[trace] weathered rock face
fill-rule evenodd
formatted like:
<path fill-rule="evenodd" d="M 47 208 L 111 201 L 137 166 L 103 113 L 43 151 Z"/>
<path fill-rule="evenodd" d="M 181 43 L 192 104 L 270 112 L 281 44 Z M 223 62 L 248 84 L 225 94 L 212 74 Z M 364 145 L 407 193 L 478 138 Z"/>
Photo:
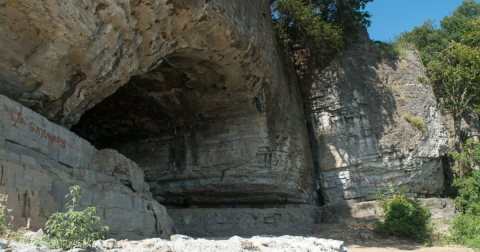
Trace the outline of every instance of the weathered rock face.
<path fill-rule="evenodd" d="M 207 226 L 218 226 L 211 236 L 256 229 L 263 231 L 292 229 L 293 225 L 318 222 L 320 214 L 315 204 L 371 200 L 378 188 L 408 185 L 411 193 L 421 196 L 442 193 L 444 176 L 440 159 L 447 145 L 447 137 L 431 88 L 419 82 L 417 76 L 425 74 L 420 61 L 412 51 L 399 59 L 382 59 L 379 49 L 365 36 L 334 60 L 330 66 L 318 74 L 301 76 L 300 85 L 286 78 L 279 59 L 269 12 L 270 1 L 248 0 L 189 1 L 151 0 L 81 0 L 59 1 L 0 0 L 0 93 L 34 110 L 37 114 L 2 97 L 0 155 L 2 167 L 0 192 L 19 226 L 41 227 L 50 214 L 61 209 L 68 186 L 79 183 L 84 189 L 86 201 L 97 206 L 115 237 L 150 236 L 170 233 L 172 223 L 160 203 L 171 205 L 176 224 L 191 234 L 200 233 Z M 408 114 L 420 118 L 426 130 L 416 129 L 403 118 Z M 116 149 L 99 151 L 81 138 L 86 139 L 99 149 L 105 148 Z M 123 229 L 125 215 L 130 218 L 127 229 Z M 70 127 L 80 138 L 65 130 Z M 47 119 L 64 127 L 53 126 Z"/>
<path fill-rule="evenodd" d="M 237 203 L 309 203 L 313 200 L 312 189 L 311 163 L 306 126 L 301 117 L 303 108 L 297 88 L 288 86 L 276 54 L 276 48 L 267 1 L 246 1 L 185 2 L 173 3 L 161 1 L 150 10 L 156 15 L 146 22 L 151 26 L 139 32 L 146 41 L 157 35 L 155 42 L 147 42 L 152 47 L 144 48 L 145 42 L 139 45 L 134 59 L 142 61 L 136 72 L 124 72 L 131 77 L 128 83 L 83 115 L 80 121 L 72 127 L 73 131 L 101 148 L 106 147 L 113 148 L 135 161 L 145 172 L 146 178 L 156 199 L 163 203 L 175 205 Z M 135 16 L 141 15 L 137 9 Z"/>
<path fill-rule="evenodd" d="M 289 204 L 281 204 L 283 205 L 256 207 L 238 206 L 234 207 L 198 208 L 169 208 L 168 211 L 174 221 L 177 232 L 183 234 L 195 237 L 212 237 L 221 236 L 225 237 L 237 235 L 242 237 L 265 234 L 274 235 L 310 235 L 315 225 L 321 222 L 320 210 L 314 205 L 301 204 L 297 205 Z"/>
<path fill-rule="evenodd" d="M 419 82 L 418 76 L 424 76 L 424 68 L 418 56 L 413 51 L 397 59 L 382 59 L 379 49 L 365 35 L 348 50 L 337 57 L 328 68 L 312 78 L 304 78 L 302 88 L 311 118 L 311 136 L 315 146 L 314 153 L 316 165 L 319 169 L 319 185 L 322 189 L 326 202 L 349 200 L 361 201 L 372 200 L 377 189 L 388 190 L 388 186 L 392 185 L 396 188 L 406 185 L 411 193 L 418 195 L 437 195 L 442 193 L 444 180 L 441 158 L 446 150 L 448 137 L 442 123 L 442 119 L 431 86 Z M 404 116 L 408 114 L 418 117 L 426 129 L 421 130 L 408 123 Z"/>
<path fill-rule="evenodd" d="M 97 151 L 91 144 L 65 129 L 50 122 L 40 115 L 0 94 L 0 202 L 8 208 L 6 215 L 12 225 L 34 229 L 43 228 L 48 217 L 55 212 L 64 211 L 63 207 L 67 200 L 68 188 L 73 185 L 80 185 L 83 190 L 83 204 L 95 206 L 103 224 L 110 227 L 109 236 L 130 239 L 171 235 L 173 231 L 173 223 L 165 208 L 152 198 L 148 186 L 145 182 L 143 172 L 137 165 L 114 150 L 106 150 Z"/>
<path fill-rule="evenodd" d="M 65 1 L 61 3 L 22 0 L 18 1 L 2 1 L 1 56 L 1 67 L 2 93 L 48 116 L 52 120 L 66 126 L 76 123 L 85 111 L 113 93 L 133 76 L 141 75 L 163 65 L 169 65 L 179 69 L 190 82 L 185 86 L 209 89 L 210 93 L 227 88 L 236 97 L 240 91 L 246 92 L 258 85 L 254 93 L 259 90 L 266 62 L 257 62 L 261 58 L 269 57 L 274 50 L 257 50 L 259 45 L 273 45 L 268 12 L 268 3 L 264 1 L 252 1 L 247 4 L 243 1 L 139 1 L 135 2 L 109 0 Z M 244 83 L 243 69 L 252 70 L 250 83 Z M 174 93 L 180 90 L 170 90 Z"/>

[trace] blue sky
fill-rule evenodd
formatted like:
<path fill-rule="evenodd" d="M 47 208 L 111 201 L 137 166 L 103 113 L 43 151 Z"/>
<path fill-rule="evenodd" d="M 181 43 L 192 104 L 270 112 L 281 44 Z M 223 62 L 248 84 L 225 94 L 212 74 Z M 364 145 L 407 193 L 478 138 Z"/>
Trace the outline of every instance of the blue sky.
<path fill-rule="evenodd" d="M 371 40 L 379 40 L 384 42 L 405 30 L 410 31 L 416 26 L 421 26 L 426 19 L 434 19 L 439 28 L 439 22 L 444 16 L 449 15 L 462 3 L 462 0 L 374 0 L 374 1 L 366 5 L 366 9 L 373 17 L 371 18 L 372 24 L 368 29 Z"/>

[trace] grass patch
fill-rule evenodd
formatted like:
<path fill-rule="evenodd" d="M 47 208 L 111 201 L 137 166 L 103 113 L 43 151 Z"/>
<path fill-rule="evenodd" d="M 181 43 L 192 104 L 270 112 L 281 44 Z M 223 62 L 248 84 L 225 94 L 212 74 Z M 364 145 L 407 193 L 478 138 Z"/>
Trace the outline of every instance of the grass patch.
<path fill-rule="evenodd" d="M 429 83 L 427 78 L 425 76 L 419 75 L 418 74 L 417 78 L 419 82 L 423 84 L 427 84 Z"/>
<path fill-rule="evenodd" d="M 381 51 L 381 57 L 384 58 L 392 58 L 401 57 L 399 56 L 405 57 L 407 56 L 406 51 L 406 49 L 400 44 L 394 41 L 390 41 L 386 43 L 384 42 L 378 41 L 374 41 L 374 42 L 378 47 Z"/>
<path fill-rule="evenodd" d="M 413 127 L 417 129 L 422 132 L 424 132 L 426 129 L 423 122 L 421 118 L 413 116 L 409 113 L 408 112 L 405 116 L 404 114 L 404 119 Z"/>

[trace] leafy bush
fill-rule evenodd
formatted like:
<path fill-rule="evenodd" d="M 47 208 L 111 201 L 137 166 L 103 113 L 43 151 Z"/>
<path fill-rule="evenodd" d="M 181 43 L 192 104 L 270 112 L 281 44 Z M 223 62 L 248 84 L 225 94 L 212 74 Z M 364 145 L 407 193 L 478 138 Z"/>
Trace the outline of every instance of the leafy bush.
<path fill-rule="evenodd" d="M 468 213 L 480 216 L 480 171 L 474 169 L 480 165 L 480 143 L 469 139 L 463 147 L 463 153 L 453 153 L 453 158 L 456 162 L 455 170 L 462 178 L 455 179 L 453 185 L 458 188 L 458 197 L 454 200 L 461 213 Z"/>
<path fill-rule="evenodd" d="M 407 190 L 404 186 L 400 193 L 394 194 L 392 199 L 387 199 L 380 190 L 380 188 L 376 195 L 377 200 L 384 211 L 383 216 L 383 222 L 375 221 L 374 224 L 375 231 L 387 234 L 398 236 L 418 238 L 424 238 L 432 232 L 432 231 L 428 224 L 431 216 L 430 210 L 425 206 L 423 206 L 419 200 L 406 195 Z"/>
<path fill-rule="evenodd" d="M 453 187 L 454 186 L 458 188 L 458 195 L 454 200 L 460 211 L 460 215 L 456 216 L 452 224 L 451 237 L 452 240 L 458 243 L 466 246 L 480 248 L 480 171 L 475 169 L 480 165 L 480 143 L 470 139 L 464 144 L 462 153 L 453 153 L 453 157 L 456 162 L 455 169 L 460 178 L 454 179 Z"/>
<path fill-rule="evenodd" d="M 416 128 L 422 132 L 424 132 L 426 129 L 421 118 L 413 116 L 409 113 L 407 113 L 404 117 L 405 120 L 410 123 L 410 125 Z"/>
<path fill-rule="evenodd" d="M 0 235 L 2 235 L 9 229 L 10 225 L 8 223 L 7 225 L 7 220 L 5 218 L 4 212 L 5 208 L 6 207 L 1 204 L 0 205 Z"/>
<path fill-rule="evenodd" d="M 406 49 L 394 40 L 393 41 L 385 43 L 385 42 L 378 41 L 374 41 L 374 43 L 378 46 L 381 51 L 381 57 L 384 58 L 395 58 L 401 56 L 406 57 Z"/>
<path fill-rule="evenodd" d="M 344 49 L 347 41 L 356 37 L 361 27 L 370 25 L 370 14 L 364 10 L 366 4 L 374 0 L 350 0 L 346 1 L 326 0 L 276 0 L 272 6 L 272 15 L 276 34 L 280 45 L 289 52 L 298 52 L 303 51 L 303 57 L 294 57 L 293 59 L 297 65 L 312 67 L 313 66 L 321 68 L 327 65 L 337 53 Z"/>
<path fill-rule="evenodd" d="M 50 237 L 46 239 L 46 243 L 50 246 L 56 248 L 61 248 L 65 250 L 68 250 L 76 246 L 81 246 L 90 245 L 97 239 L 104 239 L 104 233 L 109 230 L 107 226 L 102 226 L 100 232 L 94 231 L 101 218 L 92 215 L 97 212 L 95 207 L 88 207 L 83 209 L 83 207 L 80 202 L 81 201 L 83 192 L 79 186 L 73 186 L 69 188 L 70 192 L 66 197 L 71 197 L 71 200 L 64 206 L 69 210 L 65 213 L 55 213 L 49 218 L 46 224 L 46 230 Z M 81 208 L 84 210 L 75 211 L 76 206 Z"/>
<path fill-rule="evenodd" d="M 452 228 L 450 231 L 452 240 L 458 243 L 469 247 L 473 247 L 480 248 L 480 217 L 469 213 L 465 214 L 461 214 L 456 216 L 452 224 Z"/>
<path fill-rule="evenodd" d="M 417 78 L 420 83 L 424 84 L 428 84 L 428 80 L 425 76 L 419 75 L 418 74 Z"/>

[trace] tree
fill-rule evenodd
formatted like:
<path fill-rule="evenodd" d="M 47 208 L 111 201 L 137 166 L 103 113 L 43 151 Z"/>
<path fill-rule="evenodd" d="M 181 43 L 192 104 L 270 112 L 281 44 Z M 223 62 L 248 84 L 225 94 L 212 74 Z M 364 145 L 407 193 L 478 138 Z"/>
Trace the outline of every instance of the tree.
<path fill-rule="evenodd" d="M 464 175 L 462 178 L 455 178 L 453 185 L 458 188 L 458 195 L 454 200 L 461 213 L 457 216 L 456 216 L 452 224 L 452 228 L 451 232 L 453 240 L 461 244 L 472 247 L 480 247 L 480 171 L 476 169 L 480 166 L 480 143 L 469 139 L 463 148 L 464 152 L 454 155 L 454 158 L 457 162 L 456 170 L 460 172 Z"/>
<path fill-rule="evenodd" d="M 426 20 L 423 25 L 419 27 L 415 27 L 412 31 L 408 32 L 406 31 L 402 32 L 398 39 L 401 42 L 412 44 L 420 51 L 420 55 L 424 65 L 428 65 L 441 51 L 449 47 L 449 42 L 453 41 L 456 42 L 461 42 L 465 31 L 465 23 L 472 19 L 480 15 L 480 3 L 477 3 L 473 0 L 466 1 L 463 1 L 461 5 L 457 7 L 451 16 L 445 16 L 440 22 L 441 30 L 435 26 L 435 20 Z"/>
<path fill-rule="evenodd" d="M 70 193 L 65 196 L 71 198 L 69 202 L 64 206 L 69 210 L 65 213 L 55 213 L 49 218 L 46 224 L 46 231 L 51 237 L 47 241 L 53 248 L 61 248 L 67 250 L 74 248 L 76 246 L 81 246 L 90 245 L 97 239 L 104 238 L 104 232 L 108 231 L 108 227 L 106 226 L 101 227 L 101 231 L 96 233 L 95 228 L 96 224 L 100 221 L 99 217 L 92 215 L 97 212 L 95 207 L 90 207 L 84 208 L 80 203 L 83 192 L 79 186 L 71 186 Z M 77 211 L 74 209 L 78 207 L 84 210 Z"/>
<path fill-rule="evenodd" d="M 290 52 L 294 52 L 294 48 L 298 49 L 305 50 L 304 55 L 311 56 L 304 59 L 307 61 L 296 62 L 296 66 L 303 65 L 315 66 L 319 67 L 326 66 L 333 57 L 345 47 L 346 40 L 355 36 L 360 27 L 364 25 L 370 25 L 370 13 L 359 10 L 365 8 L 365 4 L 374 0 L 277 0 L 273 5 L 273 13 L 274 25 L 278 39 Z"/>
<path fill-rule="evenodd" d="M 312 0 L 312 4 L 320 14 L 322 20 L 329 22 L 340 28 L 344 31 L 345 36 L 350 38 L 355 36 L 359 28 L 363 26 L 369 27 L 371 23 L 370 19 L 371 15 L 367 12 L 360 10 L 364 10 L 367 3 L 374 1 L 372 0 Z"/>
<path fill-rule="evenodd" d="M 441 20 L 440 24 L 446 35 L 446 40 L 451 41 L 460 42 L 464 33 L 464 25 L 469 19 L 473 19 L 478 16 L 480 16 L 480 3 L 477 3 L 473 0 L 469 0 L 467 1 L 463 1 L 461 5 L 455 10 L 451 16 L 447 16 L 442 20 Z"/>
<path fill-rule="evenodd" d="M 438 53 L 448 46 L 448 42 L 445 37 L 444 31 L 436 28 L 435 24 L 435 20 L 428 19 L 424 22 L 422 26 L 416 27 L 410 32 L 404 32 L 400 35 L 399 42 L 402 42 L 414 44 L 419 51 L 422 62 L 426 65 L 435 58 Z"/>
<path fill-rule="evenodd" d="M 452 41 L 447 48 L 432 61 L 427 67 L 427 72 L 431 80 L 437 84 L 440 90 L 441 102 L 443 108 L 452 114 L 454 119 L 455 147 L 457 152 L 461 152 L 462 142 L 461 135 L 463 115 L 472 109 L 471 105 L 478 102 L 478 98 L 480 94 L 480 48 L 478 45 L 479 35 L 480 19 L 467 21 L 464 30 L 467 31 L 462 37 L 462 43 Z"/>

